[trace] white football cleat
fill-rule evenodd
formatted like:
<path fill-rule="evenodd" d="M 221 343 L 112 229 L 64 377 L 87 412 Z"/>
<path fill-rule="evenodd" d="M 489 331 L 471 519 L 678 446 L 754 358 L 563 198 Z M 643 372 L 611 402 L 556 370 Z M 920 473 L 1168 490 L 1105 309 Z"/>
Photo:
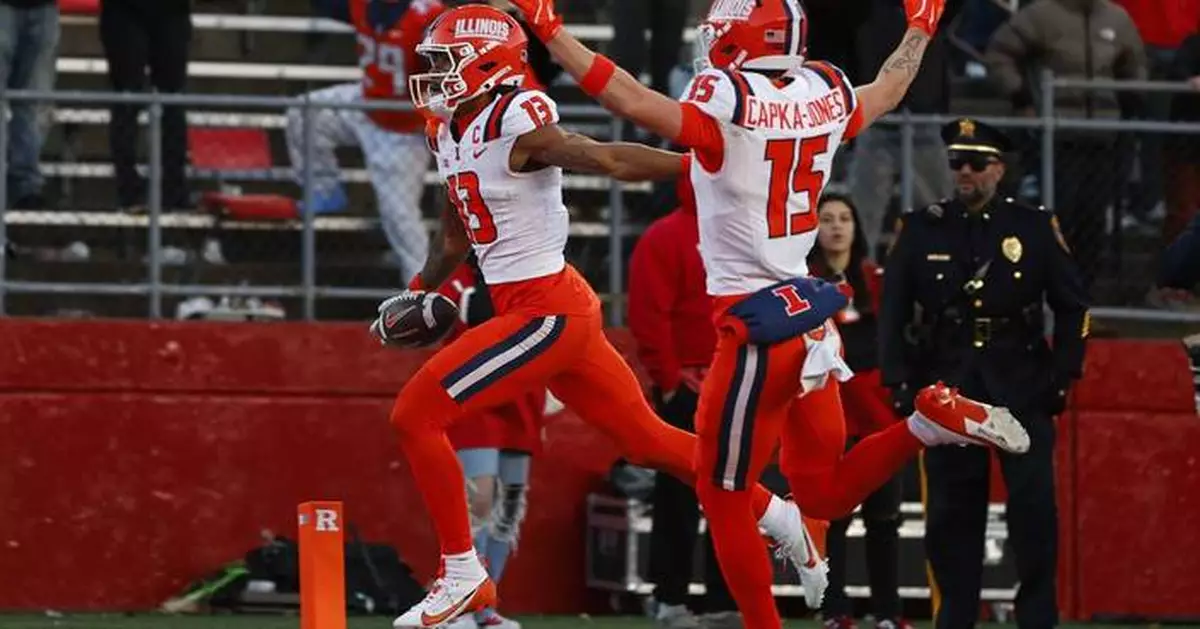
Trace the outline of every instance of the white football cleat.
<path fill-rule="evenodd" d="M 776 557 L 788 559 L 798 572 L 804 592 L 806 605 L 811 609 L 819 609 L 829 584 L 828 572 L 829 568 L 828 563 L 821 557 L 811 531 L 795 502 L 781 500 L 782 508 L 778 510 L 769 509 L 768 514 L 760 523 L 768 535 L 776 543 Z"/>
<path fill-rule="evenodd" d="M 940 382 L 920 390 L 915 400 L 916 413 L 909 419 L 940 430 L 938 438 L 930 439 L 927 431 L 919 431 L 926 435 L 922 440 L 928 445 L 936 445 L 937 442 L 994 446 L 1007 452 L 1019 454 L 1027 452 L 1030 446 L 1030 437 L 1024 428 L 1007 408 L 991 406 L 963 396 L 956 391 Z"/>
<path fill-rule="evenodd" d="M 448 576 L 442 571 L 434 582 L 425 598 L 393 621 L 393 628 L 398 629 L 424 629 L 444 626 L 460 617 L 497 604 L 497 593 L 495 583 L 484 573 L 482 577 L 468 578 L 457 576 Z"/>

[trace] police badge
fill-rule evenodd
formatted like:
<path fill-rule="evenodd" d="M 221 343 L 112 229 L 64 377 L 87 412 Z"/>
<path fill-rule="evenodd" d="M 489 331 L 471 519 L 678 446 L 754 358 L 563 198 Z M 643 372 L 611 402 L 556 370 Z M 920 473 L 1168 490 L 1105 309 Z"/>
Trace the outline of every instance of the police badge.
<path fill-rule="evenodd" d="M 1013 236 L 1003 239 L 1001 247 L 1003 255 L 1011 262 L 1015 264 L 1020 260 L 1023 254 L 1023 245 L 1017 237 Z"/>

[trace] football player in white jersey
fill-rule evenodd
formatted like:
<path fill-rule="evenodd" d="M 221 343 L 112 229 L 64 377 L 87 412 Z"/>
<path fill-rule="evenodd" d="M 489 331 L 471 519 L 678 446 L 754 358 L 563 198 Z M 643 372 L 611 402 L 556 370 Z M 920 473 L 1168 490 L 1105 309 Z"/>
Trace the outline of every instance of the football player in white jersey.
<path fill-rule="evenodd" d="M 991 445 L 1019 453 L 1028 449 L 1028 436 L 1008 411 L 980 405 L 939 384 L 919 392 L 913 417 L 861 442 L 843 457 L 845 430 L 837 383 L 851 375 L 840 356 L 840 339 L 830 317 L 847 303 L 836 287 L 808 277 L 806 258 L 817 237 L 817 201 L 828 178 L 835 148 L 900 103 L 915 74 L 946 0 L 904 0 L 910 28 L 872 83 L 854 90 L 840 69 L 804 58 L 807 23 L 799 0 L 716 0 L 698 32 L 707 52 L 682 104 L 651 91 L 567 34 L 551 0 L 513 0 L 561 66 L 578 80 L 582 89 L 617 114 L 689 149 L 696 155 L 689 174 L 697 196 L 701 252 L 716 308 L 719 347 L 702 387 L 696 421 L 700 442 L 697 459 L 697 488 L 723 570 L 748 629 L 778 629 L 781 625 L 770 590 L 772 572 L 768 556 L 759 545 L 746 488 L 756 482 L 782 437 L 781 463 L 796 501 L 807 516 L 831 519 L 845 515 L 925 446 L 949 443 Z"/>
<path fill-rule="evenodd" d="M 413 101 L 431 117 L 426 134 L 456 211 L 443 216 L 443 237 L 411 289 L 433 289 L 447 278 L 471 247 L 475 252 L 496 311 L 495 317 L 461 335 L 428 360 L 399 393 L 390 417 L 439 538 L 443 568 L 426 598 L 394 621 L 395 627 L 434 627 L 495 603 L 496 591 L 473 549 L 461 468 L 445 435 L 446 426 L 460 417 L 509 402 L 544 386 L 581 417 L 613 438 L 629 461 L 668 472 L 693 485 L 696 436 L 668 426 L 652 412 L 631 369 L 604 337 L 599 299 L 564 257 L 569 217 L 562 200 L 562 168 L 626 179 L 677 178 L 683 169 L 681 155 L 631 144 L 602 144 L 561 130 L 555 104 L 544 92 L 520 89 L 525 74 L 526 38 L 517 22 L 504 13 L 484 5 L 469 5 L 446 12 L 434 23 L 417 51 L 430 61 L 431 71 L 411 78 Z M 748 490 L 751 515 L 796 563 L 809 561 L 799 510 L 757 485 Z M 371 328 L 382 335 L 389 326 L 378 320 Z"/>

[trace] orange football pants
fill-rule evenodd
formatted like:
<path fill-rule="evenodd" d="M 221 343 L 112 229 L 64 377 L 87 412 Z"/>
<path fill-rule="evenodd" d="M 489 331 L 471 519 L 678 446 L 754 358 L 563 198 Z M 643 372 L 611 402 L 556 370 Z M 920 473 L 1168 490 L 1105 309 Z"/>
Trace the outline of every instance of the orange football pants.
<path fill-rule="evenodd" d="M 698 434 L 697 493 L 706 515 L 721 568 L 748 629 L 780 629 L 781 622 L 771 591 L 773 572 L 770 559 L 762 546 L 747 487 L 754 485 L 779 446 L 781 470 L 788 479 L 793 497 L 806 517 L 831 520 L 844 516 L 902 468 L 922 446 L 903 421 L 858 443 L 849 453 L 845 452 L 846 429 L 838 382 L 831 377 L 825 387 L 800 398 L 800 373 L 807 354 L 803 337 L 771 346 L 745 345 L 727 326 L 718 329 L 718 344 L 712 367 L 702 386 L 696 420 Z"/>
<path fill-rule="evenodd" d="M 604 335 L 599 301 L 583 279 L 570 267 L 561 274 L 508 287 L 491 287 L 499 315 L 462 335 L 434 356 L 407 382 L 395 401 L 390 420 L 398 433 L 415 482 L 438 532 L 443 556 L 469 552 L 472 546 L 461 467 L 445 434 L 446 427 L 458 418 L 513 401 L 531 390 L 547 386 L 568 408 L 615 440 L 623 455 L 634 464 L 662 470 L 694 486 L 693 458 L 696 450 L 696 436 L 670 426 L 653 413 L 632 370 Z M 758 486 L 748 493 L 752 512 L 760 516 L 765 513 L 771 494 Z"/>

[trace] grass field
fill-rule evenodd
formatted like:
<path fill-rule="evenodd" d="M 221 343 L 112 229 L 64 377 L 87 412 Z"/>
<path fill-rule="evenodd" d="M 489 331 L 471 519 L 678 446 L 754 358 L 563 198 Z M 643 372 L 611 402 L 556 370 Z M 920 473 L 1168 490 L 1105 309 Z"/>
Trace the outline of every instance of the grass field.
<path fill-rule="evenodd" d="M 299 625 L 299 618 L 282 616 L 235 616 L 91 615 L 54 618 L 43 615 L 10 616 L 0 615 L 0 629 L 296 629 Z M 643 618 L 623 617 L 525 617 L 520 619 L 524 629 L 652 629 L 655 624 Z M 386 617 L 350 618 L 349 629 L 390 629 L 390 621 Z M 1092 624 L 1088 625 L 1060 625 L 1060 629 L 1126 629 L 1152 627 L 1157 625 Z M 820 624 L 810 620 L 786 622 L 787 629 L 817 629 Z M 993 625 L 979 625 L 984 629 L 1015 628 L 1015 625 Z M 918 627 L 929 629 L 929 622 L 921 622 Z M 1174 625 L 1171 629 L 1190 629 L 1182 625 Z"/>

